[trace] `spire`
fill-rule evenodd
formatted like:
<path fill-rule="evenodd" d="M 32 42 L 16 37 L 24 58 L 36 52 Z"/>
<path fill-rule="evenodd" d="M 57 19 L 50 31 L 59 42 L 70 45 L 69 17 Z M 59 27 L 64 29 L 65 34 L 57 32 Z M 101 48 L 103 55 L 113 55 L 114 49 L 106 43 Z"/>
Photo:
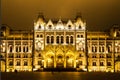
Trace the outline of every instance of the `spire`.
<path fill-rule="evenodd" d="M 76 15 L 76 19 L 81 18 L 82 18 L 82 16 L 81 12 L 77 12 Z"/>
<path fill-rule="evenodd" d="M 44 17 L 42 12 L 39 12 L 38 15 L 37 19 L 38 19 L 42 18 L 44 21 Z"/>

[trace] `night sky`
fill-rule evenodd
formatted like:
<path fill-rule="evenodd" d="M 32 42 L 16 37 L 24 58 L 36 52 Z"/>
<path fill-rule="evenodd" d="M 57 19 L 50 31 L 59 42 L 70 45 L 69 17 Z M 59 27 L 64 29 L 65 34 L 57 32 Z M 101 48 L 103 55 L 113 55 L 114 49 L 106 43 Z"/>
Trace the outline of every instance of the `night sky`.
<path fill-rule="evenodd" d="M 35 19 L 36 19 L 39 12 L 43 12 L 45 18 L 47 19 L 51 18 L 52 19 L 60 19 L 58 18 L 65 19 L 74 19 L 76 15 L 76 13 L 81 12 L 82 14 L 83 19 L 86 20 L 87 24 L 88 31 L 89 30 L 106 30 L 110 28 L 113 24 L 117 24 L 120 25 L 120 0 L 1 0 L 2 8 L 1 12 L 2 16 L 2 23 L 5 24 L 9 25 L 12 29 L 19 30 L 25 30 L 29 29 L 29 30 L 33 28 L 33 24 Z"/>

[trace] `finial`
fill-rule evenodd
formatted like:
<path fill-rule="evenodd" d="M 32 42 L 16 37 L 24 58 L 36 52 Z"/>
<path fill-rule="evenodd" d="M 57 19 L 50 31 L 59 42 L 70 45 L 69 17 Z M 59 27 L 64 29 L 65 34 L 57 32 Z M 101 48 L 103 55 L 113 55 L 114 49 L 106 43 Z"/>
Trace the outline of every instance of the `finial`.
<path fill-rule="evenodd" d="M 77 12 L 76 15 L 76 20 L 78 18 L 82 18 L 82 16 L 81 12 Z"/>
<path fill-rule="evenodd" d="M 41 12 L 39 12 L 38 15 L 38 19 L 41 18 L 45 19 L 44 18 L 43 13 Z"/>

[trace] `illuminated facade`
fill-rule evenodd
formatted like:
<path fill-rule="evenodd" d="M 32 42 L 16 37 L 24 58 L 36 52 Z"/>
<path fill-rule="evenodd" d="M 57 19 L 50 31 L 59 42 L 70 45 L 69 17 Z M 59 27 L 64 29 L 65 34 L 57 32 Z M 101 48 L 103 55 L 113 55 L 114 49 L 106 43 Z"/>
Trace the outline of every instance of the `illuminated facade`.
<path fill-rule="evenodd" d="M 81 16 L 77 16 L 75 20 L 62 21 L 61 19 L 57 20 L 50 20 L 46 21 L 43 16 L 43 15 L 40 14 L 37 19 L 34 23 L 34 29 L 31 31 L 16 31 L 10 30 L 8 26 L 4 25 L 2 26 L 1 31 L 1 47 L 0 45 L 1 51 L 1 56 L 0 54 L 1 60 L 1 71 L 6 71 L 8 72 L 16 70 L 21 71 L 44 70 L 42 69 L 47 68 L 76 68 L 77 70 L 92 71 L 103 71 L 108 72 L 108 71 L 112 72 L 117 71 L 115 72 L 120 71 L 120 28 L 116 25 L 114 25 L 112 29 L 108 32 L 103 32 L 87 31 L 86 28 L 86 22 L 82 20 Z"/>

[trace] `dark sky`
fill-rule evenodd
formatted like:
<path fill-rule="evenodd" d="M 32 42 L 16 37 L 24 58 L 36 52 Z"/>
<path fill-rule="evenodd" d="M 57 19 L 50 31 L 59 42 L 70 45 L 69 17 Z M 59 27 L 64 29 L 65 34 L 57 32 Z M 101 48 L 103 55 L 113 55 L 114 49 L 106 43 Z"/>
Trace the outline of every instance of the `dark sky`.
<path fill-rule="evenodd" d="M 9 25 L 12 29 L 22 29 L 20 30 L 27 29 L 32 29 L 33 27 L 33 23 L 37 16 L 39 12 L 43 12 L 45 17 L 45 18 L 49 19 L 50 18 L 54 19 L 52 18 L 60 19 L 58 18 L 65 19 L 63 18 L 74 19 L 75 17 L 77 12 L 81 12 L 83 17 L 83 19 L 85 19 L 87 23 L 87 27 L 89 30 L 96 29 L 94 30 L 99 30 L 108 29 L 108 27 L 110 27 L 114 24 L 119 24 L 120 26 L 120 0 L 1 0 L 2 8 L 1 12 L 2 14 L 2 23 L 5 24 Z"/>

